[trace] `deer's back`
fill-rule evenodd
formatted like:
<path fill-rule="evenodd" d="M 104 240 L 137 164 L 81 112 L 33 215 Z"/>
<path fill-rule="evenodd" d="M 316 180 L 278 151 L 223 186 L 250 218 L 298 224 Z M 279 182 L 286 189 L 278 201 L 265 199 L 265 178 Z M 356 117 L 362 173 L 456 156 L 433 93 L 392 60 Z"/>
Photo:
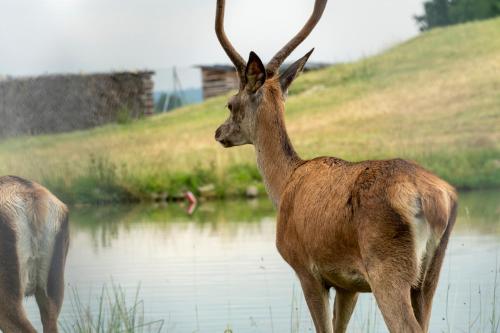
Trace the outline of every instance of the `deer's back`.
<path fill-rule="evenodd" d="M 434 239 L 438 242 L 446 227 L 451 204 L 455 197 L 453 188 L 437 177 L 414 163 L 403 160 L 368 161 L 353 163 L 330 157 L 321 157 L 307 162 L 300 166 L 291 177 L 280 202 L 277 232 L 277 246 L 284 258 L 296 269 L 325 270 L 332 272 L 337 283 L 344 287 L 351 287 L 361 290 L 368 289 L 364 276 L 365 264 L 362 259 L 362 253 L 367 239 L 383 243 L 406 233 L 413 239 L 418 264 L 424 255 L 428 241 Z"/>
<path fill-rule="evenodd" d="M 22 292 L 27 296 L 33 294 L 37 287 L 46 287 L 56 237 L 63 225 L 67 220 L 67 207 L 47 190 L 39 184 L 14 176 L 0 177 L 0 224 L 5 233 L 6 238 L 8 233 L 14 236 L 9 239 L 14 239 L 16 252 L 11 256 L 17 256 L 18 270 L 20 277 Z"/>

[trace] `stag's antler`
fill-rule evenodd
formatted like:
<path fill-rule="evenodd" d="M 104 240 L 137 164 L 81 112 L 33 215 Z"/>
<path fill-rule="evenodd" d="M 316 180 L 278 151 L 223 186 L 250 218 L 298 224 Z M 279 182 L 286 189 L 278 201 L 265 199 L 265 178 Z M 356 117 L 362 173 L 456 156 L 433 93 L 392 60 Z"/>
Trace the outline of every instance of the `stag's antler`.
<path fill-rule="evenodd" d="M 266 70 L 268 77 L 272 77 L 274 75 L 278 72 L 279 68 L 284 61 L 293 51 L 310 33 L 316 25 L 322 15 L 326 5 L 327 0 L 316 0 L 315 2 L 314 9 L 312 14 L 302 29 L 279 51 L 276 54 L 268 64 Z"/>
<path fill-rule="evenodd" d="M 224 30 L 224 20 L 225 0 L 217 0 L 216 19 L 215 24 L 215 28 L 218 39 L 220 43 L 236 68 L 240 79 L 240 84 L 243 85 L 245 84 L 245 70 L 246 64 L 244 60 L 241 56 L 235 49 L 227 37 Z"/>

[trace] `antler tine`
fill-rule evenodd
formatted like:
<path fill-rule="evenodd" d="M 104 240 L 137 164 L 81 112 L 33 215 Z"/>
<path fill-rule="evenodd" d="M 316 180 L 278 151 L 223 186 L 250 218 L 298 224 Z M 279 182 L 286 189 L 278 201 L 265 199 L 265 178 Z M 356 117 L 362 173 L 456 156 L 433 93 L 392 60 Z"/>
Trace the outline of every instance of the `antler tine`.
<path fill-rule="evenodd" d="M 216 18 L 215 25 L 216 34 L 219 41 L 221 45 L 232 62 L 236 68 L 240 79 L 240 83 L 244 85 L 245 70 L 246 64 L 244 60 L 239 53 L 235 50 L 233 46 L 227 37 L 224 30 L 224 18 L 225 4 L 225 0 L 217 0 Z"/>
<path fill-rule="evenodd" d="M 326 6 L 327 0 L 316 0 L 312 14 L 302 29 L 279 51 L 276 54 L 268 64 L 266 70 L 268 77 L 272 77 L 278 71 L 280 66 L 296 47 L 301 44 L 303 40 L 307 37 L 314 28 L 321 17 L 323 13 Z"/>

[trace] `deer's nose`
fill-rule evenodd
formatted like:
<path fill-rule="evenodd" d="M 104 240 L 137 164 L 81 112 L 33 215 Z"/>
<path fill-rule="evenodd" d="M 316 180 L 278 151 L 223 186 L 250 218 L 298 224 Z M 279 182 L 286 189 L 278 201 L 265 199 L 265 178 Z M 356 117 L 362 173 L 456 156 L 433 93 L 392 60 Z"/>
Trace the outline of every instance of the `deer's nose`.
<path fill-rule="evenodd" d="M 215 139 L 216 141 L 220 141 L 220 139 L 222 132 L 221 127 L 217 128 L 217 129 L 215 133 Z"/>

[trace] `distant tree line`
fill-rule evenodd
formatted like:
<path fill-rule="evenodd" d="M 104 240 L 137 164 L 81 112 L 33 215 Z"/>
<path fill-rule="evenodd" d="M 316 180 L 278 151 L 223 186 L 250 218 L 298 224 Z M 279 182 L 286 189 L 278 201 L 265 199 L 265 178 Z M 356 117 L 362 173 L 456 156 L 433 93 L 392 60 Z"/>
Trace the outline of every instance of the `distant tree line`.
<path fill-rule="evenodd" d="M 414 16 L 421 31 L 427 30 L 435 27 L 444 26 L 461 23 L 469 21 L 485 19 L 500 15 L 500 0 L 429 0 L 424 3 L 424 14 L 420 16 Z"/>

